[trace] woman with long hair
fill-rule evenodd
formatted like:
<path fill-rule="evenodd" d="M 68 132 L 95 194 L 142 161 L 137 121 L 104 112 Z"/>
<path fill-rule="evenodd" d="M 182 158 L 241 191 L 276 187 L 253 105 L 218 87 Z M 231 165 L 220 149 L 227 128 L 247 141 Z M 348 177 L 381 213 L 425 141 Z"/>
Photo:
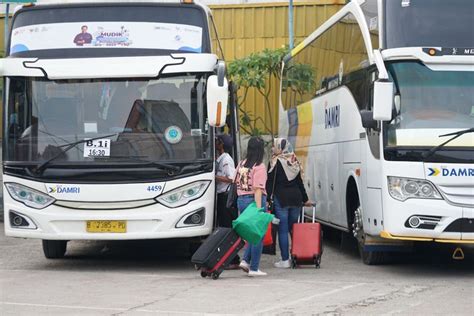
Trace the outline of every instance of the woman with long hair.
<path fill-rule="evenodd" d="M 281 260 L 273 265 L 278 268 L 290 268 L 289 251 L 289 233 L 291 233 L 293 224 L 297 222 L 303 206 L 310 206 L 314 204 L 309 201 L 302 179 L 302 169 L 290 143 L 284 138 L 275 138 L 272 150 L 272 158 L 269 167 L 268 181 L 266 187 L 270 201 L 273 205 L 275 215 L 280 221 L 278 228 L 278 238 L 281 254 Z"/>
<path fill-rule="evenodd" d="M 248 143 L 246 158 L 238 165 L 237 170 L 236 182 L 237 186 L 237 206 L 240 213 L 244 212 L 247 207 L 254 201 L 259 209 L 266 206 L 266 192 L 265 188 L 267 179 L 267 171 L 263 163 L 264 153 L 264 141 L 259 137 L 251 137 Z M 259 269 L 259 265 L 263 247 L 262 241 L 256 245 L 247 245 L 244 254 L 243 259 L 240 263 L 239 267 L 244 271 L 248 272 L 248 276 L 264 276 L 267 274 Z"/>

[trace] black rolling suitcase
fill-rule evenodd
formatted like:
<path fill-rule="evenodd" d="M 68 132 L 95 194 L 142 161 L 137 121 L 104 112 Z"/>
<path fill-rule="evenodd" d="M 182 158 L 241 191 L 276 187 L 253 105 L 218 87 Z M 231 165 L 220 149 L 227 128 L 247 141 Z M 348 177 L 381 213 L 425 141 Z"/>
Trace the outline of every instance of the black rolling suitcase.
<path fill-rule="evenodd" d="M 227 228 L 219 227 L 209 236 L 193 255 L 191 260 L 200 271 L 203 278 L 209 276 L 214 279 L 218 279 L 221 273 L 237 254 L 240 249 L 245 245 L 245 242 L 237 235 L 233 229 Z"/>

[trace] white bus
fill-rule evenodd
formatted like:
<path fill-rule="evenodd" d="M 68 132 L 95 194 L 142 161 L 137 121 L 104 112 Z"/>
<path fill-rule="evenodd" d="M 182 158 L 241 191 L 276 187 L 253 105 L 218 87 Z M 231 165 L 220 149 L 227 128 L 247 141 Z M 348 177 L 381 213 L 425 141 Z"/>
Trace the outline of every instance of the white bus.
<path fill-rule="evenodd" d="M 282 75 L 280 106 L 280 135 L 289 136 L 304 164 L 304 180 L 311 198 L 319 202 L 317 217 L 321 223 L 351 233 L 357 238 L 362 259 L 367 264 L 383 263 L 387 252 L 403 250 L 417 241 L 459 244 L 474 243 L 474 128 L 474 2 L 470 0 L 353 0 L 323 24 L 285 57 Z"/>
<path fill-rule="evenodd" d="M 4 126 L 3 165 L 5 232 L 7 236 L 42 239 L 46 258 L 61 258 L 65 253 L 68 240 L 106 240 L 184 238 L 198 238 L 210 234 L 213 228 L 215 195 L 214 154 L 214 128 L 225 125 L 229 92 L 223 62 L 211 48 L 211 39 L 215 30 L 209 8 L 192 1 L 157 1 L 145 0 L 140 2 L 124 1 L 70 1 L 66 4 L 50 1 L 19 7 L 14 14 L 6 57 L 1 62 L 1 74 L 4 78 Z M 227 121 L 236 140 L 236 119 Z M 235 109 L 231 109 L 231 116 L 235 119 Z"/>

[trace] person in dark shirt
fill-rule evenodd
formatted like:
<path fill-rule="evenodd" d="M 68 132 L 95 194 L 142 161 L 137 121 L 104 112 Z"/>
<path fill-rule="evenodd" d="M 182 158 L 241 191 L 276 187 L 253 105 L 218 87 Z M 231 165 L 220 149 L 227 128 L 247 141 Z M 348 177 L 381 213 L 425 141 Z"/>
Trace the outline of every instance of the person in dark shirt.
<path fill-rule="evenodd" d="M 309 201 L 302 179 L 300 164 L 294 152 L 291 144 L 285 138 L 277 138 L 274 141 L 272 158 L 268 168 L 269 172 L 266 187 L 267 195 L 269 198 L 269 202 L 273 203 L 275 215 L 280 221 L 278 228 L 278 237 L 281 254 L 282 259 L 273 265 L 277 268 L 290 268 L 289 251 L 289 239 L 288 234 L 291 232 L 293 224 L 297 222 L 303 206 L 310 206 L 314 204 Z"/>
<path fill-rule="evenodd" d="M 92 41 L 92 36 L 91 34 L 86 31 L 88 31 L 88 27 L 85 25 L 81 27 L 81 33 L 77 34 L 73 42 L 78 46 L 82 46 L 85 44 L 90 44 Z"/>

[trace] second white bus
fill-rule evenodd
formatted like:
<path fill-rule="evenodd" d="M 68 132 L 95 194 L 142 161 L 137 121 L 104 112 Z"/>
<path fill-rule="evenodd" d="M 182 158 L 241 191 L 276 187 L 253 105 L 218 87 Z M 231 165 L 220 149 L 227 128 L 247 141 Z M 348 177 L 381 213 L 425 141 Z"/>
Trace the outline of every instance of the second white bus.
<path fill-rule="evenodd" d="M 440 0 L 353 0 L 329 19 L 286 56 L 283 69 L 280 109 L 280 135 L 288 136 L 305 165 L 304 180 L 311 198 L 318 201 L 317 219 L 322 223 L 353 234 L 357 238 L 362 259 L 367 264 L 383 263 L 389 251 L 403 250 L 416 241 L 458 244 L 474 243 L 474 66 L 473 18 L 474 2 L 467 0 L 444 1 Z"/>

